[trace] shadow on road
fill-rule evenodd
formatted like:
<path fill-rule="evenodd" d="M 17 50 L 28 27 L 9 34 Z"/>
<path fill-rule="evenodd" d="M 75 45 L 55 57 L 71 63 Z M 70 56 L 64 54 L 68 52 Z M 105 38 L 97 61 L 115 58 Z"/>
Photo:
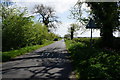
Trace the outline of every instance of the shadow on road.
<path fill-rule="evenodd" d="M 3 79 L 8 78 L 19 78 L 23 77 L 21 78 L 32 79 L 46 79 L 44 80 L 49 79 L 61 79 L 68 80 L 70 79 L 70 75 L 72 71 L 71 65 L 70 56 L 67 52 L 67 51 L 60 48 L 49 48 L 47 49 L 42 51 L 38 51 L 28 54 L 27 53 L 24 57 L 18 58 L 13 59 L 10 61 L 12 65 L 12 62 L 16 62 L 16 64 L 11 67 L 3 69 L 2 71 L 3 77 Z M 14 74 L 16 75 L 13 75 Z"/>

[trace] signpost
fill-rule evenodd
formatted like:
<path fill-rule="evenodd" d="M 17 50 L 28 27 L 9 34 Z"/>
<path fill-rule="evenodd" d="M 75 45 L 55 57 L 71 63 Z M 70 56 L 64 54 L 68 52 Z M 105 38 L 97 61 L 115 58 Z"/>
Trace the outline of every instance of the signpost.
<path fill-rule="evenodd" d="M 90 20 L 86 27 L 86 28 L 90 29 L 89 28 L 91 29 L 91 34 L 90 45 L 92 48 L 92 28 L 97 28 L 94 21 L 91 19 Z"/>

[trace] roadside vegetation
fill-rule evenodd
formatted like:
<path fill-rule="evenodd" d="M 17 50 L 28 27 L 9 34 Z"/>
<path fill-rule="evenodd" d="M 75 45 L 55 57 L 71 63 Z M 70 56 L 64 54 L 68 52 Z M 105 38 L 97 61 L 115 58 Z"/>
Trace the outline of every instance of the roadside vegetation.
<path fill-rule="evenodd" d="M 27 52 L 29 52 L 41 47 L 45 46 L 51 43 L 52 41 L 53 43 L 54 38 L 59 38 L 59 36 L 49 31 L 48 33 L 48 25 L 46 28 L 46 25 L 42 23 L 36 21 L 35 23 L 34 18 L 35 20 L 34 16 L 28 16 L 27 9 L 25 8 L 17 8 L 19 7 L 15 8 L 9 7 L 3 5 L 1 10 L 0 10 L 2 13 L 2 15 L 0 15 L 2 18 L 2 59 L 3 61 L 7 61 L 10 60 L 10 59 L 23 54 Z"/>
<path fill-rule="evenodd" d="M 90 38 L 76 38 L 72 40 L 68 39 L 65 40 L 66 44 L 66 46 L 68 50 L 71 55 L 71 58 L 73 62 L 74 68 L 76 72 L 76 75 L 78 79 L 85 79 L 89 80 L 90 79 L 94 79 L 99 78 L 107 80 L 116 80 L 120 78 L 120 53 L 119 55 L 120 51 L 118 47 L 117 48 L 119 42 L 115 42 L 116 47 L 114 48 L 107 48 L 102 46 L 101 42 L 101 38 L 94 38 L 94 43 L 92 47 L 90 47 Z M 119 39 L 120 41 L 120 38 L 116 38 Z"/>
<path fill-rule="evenodd" d="M 100 31 L 100 38 L 93 38 L 92 42 L 92 46 L 90 43 L 90 38 L 74 38 L 73 36 L 73 32 L 72 30 L 72 34 L 68 34 L 63 37 L 68 38 L 65 40 L 66 44 L 68 50 L 71 55 L 71 59 L 73 60 L 73 64 L 76 72 L 77 74 L 77 78 L 82 80 L 86 80 L 100 78 L 103 80 L 116 80 L 120 79 L 120 38 L 118 38 L 114 37 L 113 33 L 116 31 L 120 31 L 120 26 L 119 22 L 120 16 L 119 17 L 120 9 L 120 3 L 118 2 L 110 2 L 112 3 L 106 2 L 102 2 L 104 3 L 98 2 L 93 2 L 95 3 L 89 2 L 82 2 L 79 0 L 78 1 L 74 7 L 72 8 L 71 9 L 71 14 L 73 19 L 75 19 L 80 22 L 81 26 L 85 26 L 86 29 L 99 29 Z M 86 6 L 90 8 L 89 9 L 83 10 L 83 5 L 88 5 Z M 88 17 L 84 17 L 84 10 L 88 15 Z M 71 40 L 70 38 L 71 36 Z"/>
<path fill-rule="evenodd" d="M 50 44 L 54 42 L 52 41 L 50 41 L 41 45 L 36 45 L 24 47 L 16 50 L 13 50 L 5 52 L 2 53 L 2 62 L 8 61 L 18 56 L 22 55 L 26 53 L 31 52 L 37 49 Z"/>

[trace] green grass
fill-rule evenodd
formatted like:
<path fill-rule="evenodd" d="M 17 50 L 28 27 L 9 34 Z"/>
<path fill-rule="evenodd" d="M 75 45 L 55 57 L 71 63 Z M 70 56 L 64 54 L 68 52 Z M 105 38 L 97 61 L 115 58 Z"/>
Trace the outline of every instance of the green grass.
<path fill-rule="evenodd" d="M 49 41 L 49 42 L 44 43 L 46 44 L 40 45 L 36 45 L 24 47 L 17 50 L 14 50 L 6 52 L 2 52 L 2 60 L 3 62 L 8 61 L 11 59 L 24 54 L 30 52 L 31 52 L 39 48 L 43 47 L 52 43 L 53 43 L 53 41 Z"/>
<path fill-rule="evenodd" d="M 64 41 L 66 42 L 66 46 L 68 50 L 71 55 L 71 59 L 73 60 L 73 64 L 76 72 L 77 72 L 77 75 L 76 76 L 80 79 L 84 79 L 82 80 L 86 79 L 87 80 L 95 78 L 101 78 L 111 80 L 116 80 L 120 78 L 120 55 L 118 50 L 118 52 L 109 50 L 102 49 L 98 47 L 96 47 L 98 44 L 95 45 L 91 48 L 89 44 L 89 39 L 86 40 L 85 38 L 84 40 L 80 39 L 83 41 L 69 40 Z M 95 39 L 98 40 L 100 39 Z"/>

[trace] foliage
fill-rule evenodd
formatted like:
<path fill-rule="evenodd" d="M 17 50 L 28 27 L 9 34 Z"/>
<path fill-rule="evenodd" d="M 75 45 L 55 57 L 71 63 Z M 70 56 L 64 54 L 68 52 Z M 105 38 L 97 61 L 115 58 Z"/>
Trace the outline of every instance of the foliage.
<path fill-rule="evenodd" d="M 73 16 L 73 18 L 78 20 L 82 23 L 84 24 L 89 20 L 84 18 L 83 19 L 82 13 L 83 15 L 82 5 L 87 3 L 88 5 L 91 9 L 90 9 L 91 11 L 87 13 L 89 14 L 88 18 L 92 17 L 95 21 L 95 23 L 97 26 L 98 27 L 99 27 L 102 38 L 102 39 L 104 46 L 109 47 L 113 47 L 111 46 L 113 45 L 108 43 L 112 43 L 114 38 L 113 37 L 113 31 L 118 30 L 119 30 L 119 24 L 120 26 L 119 21 L 120 15 L 119 17 L 120 9 L 120 3 L 118 2 L 102 2 L 104 3 L 100 2 L 93 2 L 95 3 L 91 2 L 88 2 L 84 3 L 79 1 L 81 0 L 78 0 L 78 1 L 71 12 L 71 13 Z"/>
<path fill-rule="evenodd" d="M 119 20 L 120 16 L 119 15 L 120 11 L 119 7 L 120 7 L 117 2 L 111 2 L 113 3 L 108 2 L 110 3 L 88 3 L 89 5 L 90 7 L 91 5 L 92 13 L 94 16 L 93 16 L 95 20 L 97 25 L 99 25 L 101 31 L 102 41 L 103 39 L 103 44 L 106 44 L 103 46 L 111 47 L 112 45 L 113 44 L 109 44 L 113 42 L 113 31 L 117 29 L 118 29 L 118 28 L 120 24 L 119 25 Z"/>
<path fill-rule="evenodd" d="M 87 6 L 87 4 L 82 2 L 79 2 L 79 0 L 78 1 L 71 9 L 70 12 L 71 13 L 70 18 L 75 19 L 83 25 L 81 26 L 85 26 L 87 24 L 90 17 L 91 10 L 89 9 L 84 9 L 86 8 L 82 9 L 84 4 L 85 5 Z M 83 13 L 87 13 L 88 16 L 87 17 L 83 15 L 85 14 Z"/>
<path fill-rule="evenodd" d="M 76 24 L 74 23 L 69 25 L 72 27 L 68 28 L 68 32 L 70 33 L 71 39 L 72 40 L 75 34 L 75 32 L 79 30 L 79 28 L 78 24 Z"/>
<path fill-rule="evenodd" d="M 66 34 L 65 33 L 64 38 L 70 38 L 70 34 Z"/>
<path fill-rule="evenodd" d="M 42 4 L 40 5 L 35 5 L 34 9 L 34 13 L 35 13 L 39 14 L 39 18 L 40 22 L 44 23 L 47 27 L 49 32 L 49 27 L 51 27 L 55 28 L 57 27 L 53 24 L 56 22 L 58 23 L 60 21 L 56 20 L 59 18 L 56 16 L 55 15 L 55 11 L 52 7 L 46 6 Z"/>
<path fill-rule="evenodd" d="M 92 44 L 93 42 L 92 46 L 96 48 L 102 48 L 102 49 L 107 47 L 103 47 L 102 40 L 102 39 L 98 37 L 99 38 L 92 38 Z M 113 45 L 111 49 L 118 51 L 120 50 L 119 45 L 120 47 L 120 38 L 118 37 L 116 38 L 114 38 Z M 74 38 L 73 41 L 77 42 L 81 42 L 87 44 L 89 47 L 90 45 L 90 38 Z"/>
<path fill-rule="evenodd" d="M 23 38 L 24 34 L 24 31 L 27 30 L 28 30 L 28 29 L 32 24 L 33 22 L 31 21 L 31 17 L 23 17 L 25 12 L 19 13 L 21 12 L 16 10 L 18 9 L 12 9 L 3 7 L 2 18 L 2 31 L 3 37 L 2 35 L 3 39 L 3 45 L 4 43 L 3 47 L 3 51 L 6 49 L 13 48 L 17 48 L 22 46 L 24 45 L 23 41 L 24 43 L 24 36 Z M 28 27 L 22 27 L 25 26 L 28 25 Z"/>
<path fill-rule="evenodd" d="M 87 37 L 83 38 L 74 38 L 73 41 L 77 42 L 81 42 L 87 44 L 89 47 L 91 45 L 90 42 L 91 39 L 89 38 L 85 38 Z M 92 43 L 93 43 L 92 46 L 95 47 L 102 47 L 101 40 L 101 38 L 92 38 Z"/>
<path fill-rule="evenodd" d="M 3 7 L 2 14 L 2 33 L 3 51 L 11 50 L 20 48 L 26 46 L 39 44 L 43 44 L 45 41 L 52 40 L 51 38 L 53 38 L 57 35 L 50 35 L 53 33 L 48 33 L 47 28 L 48 27 L 41 25 L 43 24 L 38 23 L 34 23 L 32 19 L 33 19 L 33 16 L 27 16 L 29 17 L 24 16 L 27 14 L 27 9 L 21 10 L 24 12 L 22 12 L 16 8 L 13 8 Z"/>
<path fill-rule="evenodd" d="M 2 61 L 4 62 L 5 61 L 9 61 L 11 59 L 16 58 L 14 57 L 22 55 L 28 52 L 30 52 L 42 47 L 52 43 L 54 41 L 48 41 L 48 42 L 42 45 L 37 45 L 24 47 L 17 50 L 7 51 L 9 52 L 3 52 L 2 55 Z"/>
<path fill-rule="evenodd" d="M 89 44 L 85 43 L 87 42 L 87 40 L 84 42 L 75 41 L 78 39 L 74 40 L 66 40 L 66 44 L 67 48 L 69 51 L 71 55 L 72 61 L 73 59 L 73 64 L 77 73 L 79 79 L 86 79 L 86 80 L 99 78 L 103 79 L 112 80 L 116 80 L 120 78 L 120 66 L 119 68 L 120 62 L 120 55 L 118 50 L 116 53 L 116 51 L 109 49 L 101 49 L 97 47 L 98 48 L 92 47 L 94 48 L 89 47 Z M 86 39 L 84 37 L 84 40 L 81 39 L 83 38 L 79 39 L 83 41 Z"/>

